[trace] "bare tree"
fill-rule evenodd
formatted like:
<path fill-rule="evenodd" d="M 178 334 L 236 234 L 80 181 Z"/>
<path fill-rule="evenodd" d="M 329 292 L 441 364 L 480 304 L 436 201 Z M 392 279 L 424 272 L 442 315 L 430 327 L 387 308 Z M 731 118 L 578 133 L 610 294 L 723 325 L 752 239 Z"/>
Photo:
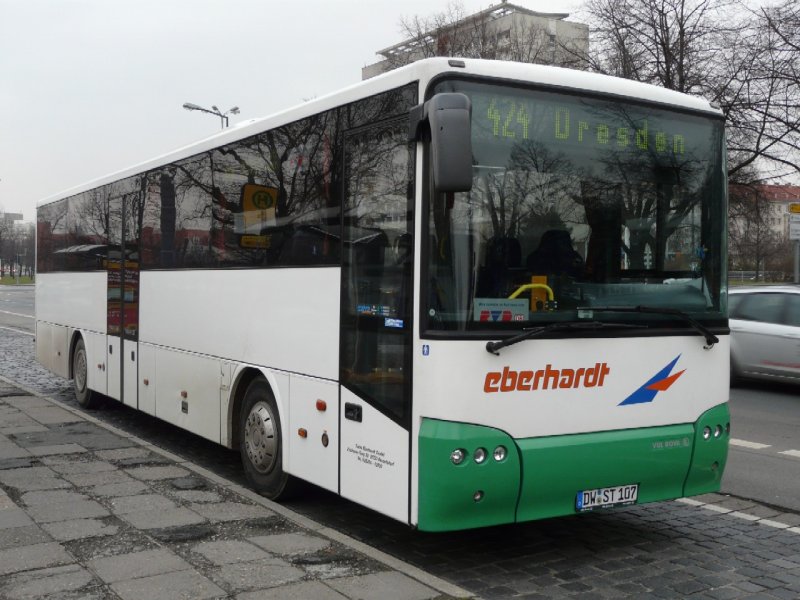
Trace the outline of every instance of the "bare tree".
<path fill-rule="evenodd" d="M 781 6 L 751 11 L 733 0 L 588 0 L 584 10 L 585 19 L 593 24 L 591 51 L 586 60 L 588 68 L 600 72 L 645 82 L 686 93 L 701 95 L 720 106 L 727 119 L 730 176 L 747 173 L 759 179 L 800 172 L 800 159 L 797 152 L 800 141 L 800 88 L 797 77 L 799 61 L 797 3 L 787 0 Z"/>
<path fill-rule="evenodd" d="M 760 279 L 764 271 L 772 267 L 779 270 L 783 270 L 782 260 L 788 255 L 786 243 L 779 234 L 770 227 L 770 203 L 759 191 L 759 185 L 734 184 L 730 186 L 729 201 L 729 241 L 732 263 L 731 267 L 740 270 L 754 270 L 756 279 Z"/>

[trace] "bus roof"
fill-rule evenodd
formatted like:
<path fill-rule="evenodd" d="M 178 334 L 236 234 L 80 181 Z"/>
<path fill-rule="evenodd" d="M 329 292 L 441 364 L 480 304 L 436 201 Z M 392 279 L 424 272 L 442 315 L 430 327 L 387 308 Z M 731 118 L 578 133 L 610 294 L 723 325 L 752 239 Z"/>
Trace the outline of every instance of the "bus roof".
<path fill-rule="evenodd" d="M 489 77 L 503 80 L 533 83 L 562 89 L 592 92 L 657 103 L 665 106 L 707 113 L 711 116 L 722 117 L 721 111 L 702 98 L 639 82 L 588 72 L 558 67 L 503 61 L 438 57 L 418 61 L 266 117 L 247 120 L 206 138 L 154 158 L 63 191 L 40 201 L 38 207 L 141 173 L 175 162 L 218 147 L 244 139 L 270 129 L 419 80 L 425 85 L 434 78 L 445 73 L 467 76 Z"/>

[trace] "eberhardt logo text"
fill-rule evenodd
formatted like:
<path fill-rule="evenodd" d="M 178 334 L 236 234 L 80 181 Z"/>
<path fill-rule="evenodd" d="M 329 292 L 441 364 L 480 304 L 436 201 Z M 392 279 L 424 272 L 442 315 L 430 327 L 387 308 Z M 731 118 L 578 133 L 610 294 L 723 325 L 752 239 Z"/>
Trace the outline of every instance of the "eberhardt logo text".
<path fill-rule="evenodd" d="M 485 393 L 520 391 L 531 391 L 541 389 L 553 389 L 602 387 L 606 376 L 611 372 L 606 363 L 596 363 L 593 367 L 573 369 L 568 368 L 560 369 L 553 369 L 551 364 L 547 364 L 544 369 L 519 371 L 512 370 L 508 367 L 504 367 L 502 371 L 487 372 L 485 379 L 484 388 Z"/>

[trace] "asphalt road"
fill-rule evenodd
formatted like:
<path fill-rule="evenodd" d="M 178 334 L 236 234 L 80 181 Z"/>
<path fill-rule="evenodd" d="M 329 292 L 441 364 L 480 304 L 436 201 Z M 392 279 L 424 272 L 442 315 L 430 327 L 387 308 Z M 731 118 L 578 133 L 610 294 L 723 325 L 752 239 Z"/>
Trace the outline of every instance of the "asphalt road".
<path fill-rule="evenodd" d="M 33 332 L 35 328 L 34 311 L 34 290 L 33 286 L 16 286 L 0 285 L 0 326 L 10 328 L 19 329 L 25 331 Z"/>
<path fill-rule="evenodd" d="M 723 492 L 754 500 L 800 513 L 800 386 L 755 382 L 749 382 L 731 389 L 730 401 L 732 436 L 729 461 L 723 480 Z"/>

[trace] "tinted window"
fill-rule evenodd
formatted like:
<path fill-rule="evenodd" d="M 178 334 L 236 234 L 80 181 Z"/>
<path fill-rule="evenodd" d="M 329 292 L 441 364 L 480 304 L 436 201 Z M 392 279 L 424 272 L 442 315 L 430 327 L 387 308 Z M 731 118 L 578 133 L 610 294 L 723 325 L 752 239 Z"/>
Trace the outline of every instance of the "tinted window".
<path fill-rule="evenodd" d="M 64 265 L 64 249 L 69 245 L 67 223 L 68 203 L 66 199 L 58 202 L 39 207 L 37 211 L 37 271 L 41 273 L 63 270 Z"/>
<path fill-rule="evenodd" d="M 142 202 L 135 216 L 142 223 L 140 240 L 143 268 L 201 268 L 218 266 L 218 253 L 213 246 L 214 234 L 220 227 L 213 227 L 211 158 L 208 153 L 167 166 L 165 168 L 147 173 Z"/>
<path fill-rule="evenodd" d="M 738 308 L 736 318 L 769 323 L 780 323 L 781 317 L 784 295 L 775 293 L 759 293 L 747 295 Z"/>
<path fill-rule="evenodd" d="M 407 113 L 417 102 L 417 84 L 411 84 L 404 87 L 367 98 L 341 108 L 341 120 L 343 129 L 352 129 Z"/>
<path fill-rule="evenodd" d="M 742 300 L 746 296 L 743 294 L 730 294 L 728 297 L 728 301 L 729 313 L 732 318 L 737 318 L 737 310 Z"/>
<path fill-rule="evenodd" d="M 342 270 L 342 313 L 341 379 L 346 385 L 400 421 L 408 416 L 410 365 L 411 300 L 413 252 L 413 197 L 412 190 L 414 154 L 407 141 L 407 121 L 397 121 L 392 124 L 375 126 L 346 138 L 345 186 L 344 255 Z"/>
<path fill-rule="evenodd" d="M 99 188 L 68 198 L 68 245 L 64 250 L 64 270 L 81 271 L 101 270 L 105 269 L 104 261 L 107 255 L 108 241 L 108 204 L 104 193 L 106 188 Z"/>
<path fill-rule="evenodd" d="M 785 294 L 785 300 L 786 304 L 784 318 L 782 322 L 787 325 L 794 326 L 800 326 L 800 294 Z"/>
<path fill-rule="evenodd" d="M 249 138 L 238 143 L 215 150 L 213 154 L 214 174 L 213 198 L 215 222 L 219 227 L 214 240 L 223 266 L 286 266 L 336 263 L 339 259 L 339 239 L 326 233 L 327 228 L 339 222 L 338 182 L 334 181 L 334 174 L 338 172 L 335 144 L 337 126 L 335 110 Z"/>
<path fill-rule="evenodd" d="M 405 113 L 416 103 L 416 84 L 410 84 L 252 137 L 218 149 L 39 208 L 38 215 L 38 272 L 68 269 L 85 270 L 101 268 L 106 257 L 119 263 L 123 252 L 121 236 L 124 219 L 126 230 L 125 257 L 145 269 L 287 266 L 339 264 L 341 251 L 340 218 L 342 131 Z"/>

